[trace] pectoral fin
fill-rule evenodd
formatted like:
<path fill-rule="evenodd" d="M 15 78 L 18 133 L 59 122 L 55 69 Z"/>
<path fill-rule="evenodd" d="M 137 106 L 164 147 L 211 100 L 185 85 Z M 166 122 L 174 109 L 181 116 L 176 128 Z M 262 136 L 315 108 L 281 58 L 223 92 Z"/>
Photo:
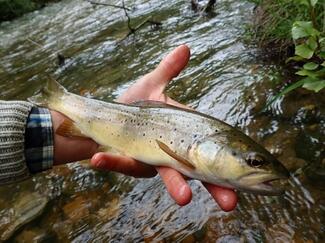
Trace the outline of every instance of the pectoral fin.
<path fill-rule="evenodd" d="M 158 140 L 156 140 L 157 143 L 160 149 L 161 149 L 170 156 L 182 164 L 189 168 L 194 170 L 195 168 L 195 166 L 190 162 L 182 157 L 178 155 L 173 151 L 164 143 Z"/>
<path fill-rule="evenodd" d="M 89 138 L 83 134 L 80 130 L 80 129 L 76 127 L 75 123 L 71 120 L 69 119 L 65 119 L 61 125 L 60 125 L 56 131 L 56 134 L 66 137 L 74 137 L 85 138 Z"/>

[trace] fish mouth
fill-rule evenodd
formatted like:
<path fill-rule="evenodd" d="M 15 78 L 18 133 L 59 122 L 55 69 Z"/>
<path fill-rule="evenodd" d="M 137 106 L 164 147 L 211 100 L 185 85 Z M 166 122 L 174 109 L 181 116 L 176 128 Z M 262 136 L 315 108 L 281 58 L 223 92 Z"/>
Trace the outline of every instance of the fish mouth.
<path fill-rule="evenodd" d="M 271 196 L 280 195 L 284 193 L 284 187 L 283 182 L 289 177 L 286 175 L 264 174 L 253 172 L 253 173 L 243 176 L 236 181 L 238 182 L 234 186 L 241 190 L 250 192 L 261 195 L 267 195 Z"/>

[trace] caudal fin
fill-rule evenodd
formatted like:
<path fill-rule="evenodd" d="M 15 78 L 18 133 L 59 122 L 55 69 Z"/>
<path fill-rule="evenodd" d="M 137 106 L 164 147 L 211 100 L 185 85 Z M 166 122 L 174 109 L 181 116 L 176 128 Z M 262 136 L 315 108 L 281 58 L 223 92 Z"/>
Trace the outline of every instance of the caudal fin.
<path fill-rule="evenodd" d="M 51 77 L 49 77 L 46 86 L 42 88 L 40 92 L 34 96 L 28 98 L 28 102 L 29 101 L 34 104 L 40 106 L 49 107 L 51 103 L 55 102 L 67 92 L 66 89 L 55 80 Z"/>

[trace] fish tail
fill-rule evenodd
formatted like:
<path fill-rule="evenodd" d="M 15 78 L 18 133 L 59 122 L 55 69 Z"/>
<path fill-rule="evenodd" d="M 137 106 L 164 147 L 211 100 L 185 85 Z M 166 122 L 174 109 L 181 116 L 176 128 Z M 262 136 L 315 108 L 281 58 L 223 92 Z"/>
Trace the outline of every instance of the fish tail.
<path fill-rule="evenodd" d="M 49 77 L 45 87 L 43 87 L 39 93 L 27 99 L 29 101 L 34 104 L 40 106 L 49 107 L 60 99 L 63 95 L 67 93 L 66 89 L 55 80 L 51 77 Z"/>

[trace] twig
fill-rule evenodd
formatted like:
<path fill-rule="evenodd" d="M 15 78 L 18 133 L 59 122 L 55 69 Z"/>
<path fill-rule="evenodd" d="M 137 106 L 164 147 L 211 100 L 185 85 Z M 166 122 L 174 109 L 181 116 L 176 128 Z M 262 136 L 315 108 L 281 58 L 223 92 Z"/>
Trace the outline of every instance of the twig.
<path fill-rule="evenodd" d="M 40 44 L 34 41 L 28 37 L 25 39 L 27 40 L 41 48 L 43 48 L 45 47 Z"/>
<path fill-rule="evenodd" d="M 125 16 L 127 17 L 127 21 L 128 27 L 131 33 L 133 33 L 135 31 L 132 27 L 131 24 L 131 20 L 127 12 L 127 9 L 125 8 L 125 4 L 124 0 L 122 0 L 122 6 L 124 10 Z"/>
<path fill-rule="evenodd" d="M 126 7 L 125 8 L 124 1 L 123 2 L 123 6 L 116 5 L 112 4 L 97 2 L 90 0 L 84 0 L 94 5 L 99 5 L 112 7 L 122 9 L 125 11 L 127 11 L 125 10 L 131 11 L 131 9 Z"/>
<path fill-rule="evenodd" d="M 148 23 L 156 26 L 161 26 L 162 24 L 162 23 L 151 19 L 153 18 L 150 16 L 148 17 L 135 27 L 133 29 L 133 27 L 131 28 L 129 27 L 130 30 L 129 31 L 124 38 L 121 39 L 121 41 L 122 41 L 132 34 L 134 33 L 143 27 Z"/>

